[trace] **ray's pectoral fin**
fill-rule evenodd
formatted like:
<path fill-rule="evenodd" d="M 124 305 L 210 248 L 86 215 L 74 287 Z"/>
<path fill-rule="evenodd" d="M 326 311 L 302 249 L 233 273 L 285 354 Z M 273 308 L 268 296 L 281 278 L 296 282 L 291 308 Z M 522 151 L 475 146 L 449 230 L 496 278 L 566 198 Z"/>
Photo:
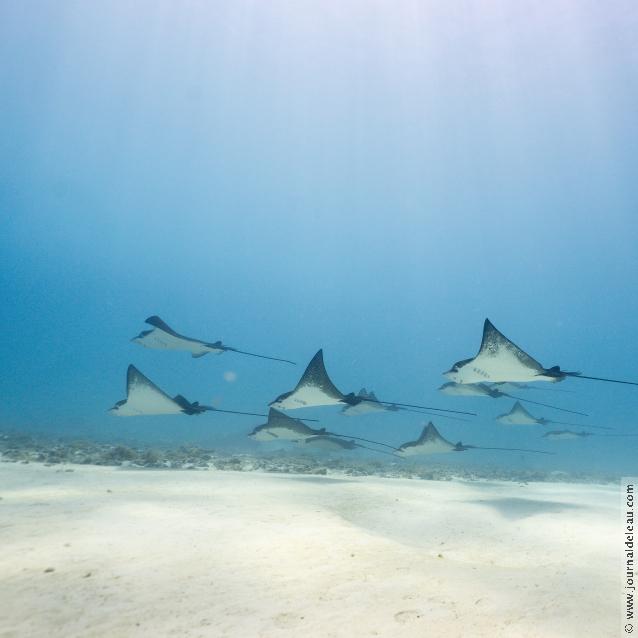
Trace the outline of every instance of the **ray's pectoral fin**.
<path fill-rule="evenodd" d="M 291 396 L 293 393 L 293 391 L 289 391 L 281 394 L 268 404 L 270 406 L 276 405 L 281 403 Z"/>
<path fill-rule="evenodd" d="M 154 315 L 147 318 L 144 322 L 155 327 L 167 333 L 177 337 L 183 337 L 177 333 L 157 315 Z"/>
<path fill-rule="evenodd" d="M 481 345 L 475 359 L 482 357 L 492 358 L 498 360 L 509 356 L 514 361 L 516 361 L 519 366 L 542 373 L 543 369 L 540 363 L 502 333 L 486 318 L 484 324 L 484 330 Z"/>
<path fill-rule="evenodd" d="M 180 405 L 131 364 L 127 370 L 127 378 L 126 399 L 117 402 L 111 410 L 113 414 L 120 416 L 154 415 L 163 414 L 178 414 L 182 409 Z"/>
<path fill-rule="evenodd" d="M 291 409 L 308 406 L 335 405 L 341 403 L 344 395 L 334 386 L 327 373 L 323 360 L 323 353 L 321 348 L 311 360 L 293 391 L 282 394 L 269 405 L 276 405 L 283 409 Z"/>

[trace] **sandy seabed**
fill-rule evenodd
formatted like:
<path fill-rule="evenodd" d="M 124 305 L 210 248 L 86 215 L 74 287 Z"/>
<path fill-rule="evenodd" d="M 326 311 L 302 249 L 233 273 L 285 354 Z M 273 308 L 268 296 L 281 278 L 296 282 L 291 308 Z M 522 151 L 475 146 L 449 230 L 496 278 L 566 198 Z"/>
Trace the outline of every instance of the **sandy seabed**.
<path fill-rule="evenodd" d="M 280 475 L 254 472 L 135 470 L 106 467 L 2 463 L 0 467 L 0 630 L 1 638 L 146 637 L 358 637 L 478 638 L 482 637 L 601 638 L 621 635 L 622 599 L 622 524 L 620 487 L 589 484 L 437 481 Z"/>

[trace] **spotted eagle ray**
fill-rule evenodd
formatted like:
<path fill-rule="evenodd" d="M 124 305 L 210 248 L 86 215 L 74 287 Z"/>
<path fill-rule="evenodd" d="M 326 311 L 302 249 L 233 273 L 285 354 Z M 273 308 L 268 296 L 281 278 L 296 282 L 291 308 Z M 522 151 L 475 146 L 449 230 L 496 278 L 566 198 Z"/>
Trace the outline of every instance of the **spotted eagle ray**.
<path fill-rule="evenodd" d="M 345 416 L 357 416 L 371 413 L 404 411 L 435 416 L 442 418 L 460 421 L 470 421 L 467 419 L 435 414 L 430 412 L 401 407 L 395 404 L 386 405 L 380 402 L 373 391 L 369 392 L 363 387 L 356 396 L 365 400 L 353 405 L 347 404 L 344 406 L 340 413 Z"/>
<path fill-rule="evenodd" d="M 313 436 L 328 436 L 362 441 L 396 450 L 393 446 L 367 439 L 328 431 L 325 428 L 315 429 L 308 426 L 300 420 L 289 416 L 273 408 L 270 408 L 267 423 L 257 426 L 248 436 L 258 441 L 280 441 L 301 442 Z"/>
<path fill-rule="evenodd" d="M 491 387 L 484 383 L 469 383 L 465 384 L 453 382 L 447 382 L 440 387 L 438 391 L 450 396 L 477 396 L 495 398 L 508 397 L 520 401 L 530 403 L 573 414 L 577 414 L 583 416 L 589 416 L 585 413 L 571 410 L 516 396 L 502 391 L 494 387 Z"/>
<path fill-rule="evenodd" d="M 180 394 L 172 398 L 162 390 L 143 374 L 134 365 L 129 365 L 127 372 L 127 398 L 116 403 L 109 411 L 116 416 L 131 416 L 181 414 L 194 415 L 209 411 L 256 416 L 266 416 L 261 414 L 216 409 L 209 406 L 201 405 L 197 402 L 190 402 Z"/>
<path fill-rule="evenodd" d="M 455 444 L 449 441 L 442 436 L 431 421 L 424 428 L 418 440 L 407 442 L 398 447 L 398 454 L 405 456 L 430 455 L 434 454 L 465 451 L 471 449 L 528 452 L 533 453 L 551 454 L 551 452 L 527 449 L 494 447 L 489 447 L 470 445 L 466 445 L 460 442 Z"/>
<path fill-rule="evenodd" d="M 583 431 L 581 432 L 576 432 L 569 430 L 556 430 L 554 431 L 550 431 L 543 434 L 543 438 L 547 438 L 549 440 L 564 440 L 580 438 L 585 438 L 594 434 Z"/>
<path fill-rule="evenodd" d="M 190 352 L 193 358 L 202 357 L 209 353 L 220 354 L 227 352 L 232 352 L 265 359 L 283 362 L 296 365 L 294 361 L 244 351 L 225 345 L 220 341 L 210 343 L 184 336 L 176 332 L 171 328 L 158 316 L 151 316 L 144 321 L 154 329 L 142 331 L 138 336 L 133 338 L 132 341 L 148 348 L 186 351 Z"/>
<path fill-rule="evenodd" d="M 557 382 L 569 377 L 633 385 L 638 385 L 638 382 L 620 380 L 600 377 L 588 376 L 578 372 L 561 371 L 560 366 L 546 368 L 497 330 L 487 318 L 484 323 L 483 337 L 479 351 L 475 357 L 456 362 L 449 371 L 443 373 L 447 378 L 457 383 L 466 384 L 485 382 L 525 382 L 542 381 Z"/>
<path fill-rule="evenodd" d="M 567 440 L 579 438 L 586 438 L 591 436 L 606 437 L 633 437 L 638 436 L 638 434 L 604 434 L 588 432 L 585 431 L 577 432 L 570 430 L 553 430 L 555 431 L 550 431 L 543 434 L 543 438 L 547 438 L 549 440 Z"/>
<path fill-rule="evenodd" d="M 270 408 L 267 423 L 255 427 L 252 432 L 248 435 L 256 441 L 286 441 L 299 442 L 310 436 L 325 433 L 325 428 L 315 429 L 308 426 L 300 420 L 291 417 L 275 409 Z"/>
<path fill-rule="evenodd" d="M 384 401 L 377 399 L 373 401 L 353 393 L 345 394 L 338 390 L 329 377 L 325 368 L 322 349 L 320 349 L 311 360 L 296 386 L 293 390 L 282 394 L 269 404 L 272 407 L 282 410 L 321 406 L 345 404 L 353 407 L 365 402 L 369 402 L 411 408 L 415 408 L 476 416 L 475 413 L 402 403 L 394 401 Z"/>
<path fill-rule="evenodd" d="M 587 425 L 558 421 L 542 418 L 535 417 L 521 405 L 519 401 L 516 401 L 510 411 L 496 417 L 495 420 L 501 423 L 511 425 L 546 425 L 553 424 L 592 428 L 597 429 L 611 430 L 614 428 L 603 426 Z"/>

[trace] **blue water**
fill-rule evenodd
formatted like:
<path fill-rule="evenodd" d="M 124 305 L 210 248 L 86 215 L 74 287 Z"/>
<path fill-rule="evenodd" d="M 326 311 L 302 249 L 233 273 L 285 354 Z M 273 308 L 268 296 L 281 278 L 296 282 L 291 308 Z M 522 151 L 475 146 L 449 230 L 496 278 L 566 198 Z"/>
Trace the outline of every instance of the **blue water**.
<path fill-rule="evenodd" d="M 485 317 L 544 364 L 637 381 L 638 181 L 634 164 L 638 138 L 638 10 L 633 2 L 425 2 L 185 2 L 94 3 L 8 0 L 0 5 L 0 287 L 1 427 L 107 437 L 199 442 L 230 449 L 260 449 L 244 435 L 264 419 L 229 416 L 114 418 L 106 410 L 124 396 L 126 367 L 131 362 L 168 392 L 229 409 L 262 411 L 275 396 L 292 388 L 312 355 L 323 346 L 327 370 L 340 390 L 373 389 L 383 398 L 479 412 L 471 424 L 434 419 L 445 437 L 479 445 L 540 447 L 558 452 L 552 457 L 474 451 L 444 459 L 450 463 L 499 463 L 517 466 L 632 473 L 633 439 L 601 438 L 551 444 L 539 438 L 543 428 L 505 428 L 492 420 L 512 402 L 446 397 L 436 391 L 451 363 L 476 354 Z M 527 396 L 591 414 L 586 422 L 615 426 L 618 432 L 637 432 L 638 388 L 568 379 L 558 387 L 574 393 L 532 391 Z M 299 361 L 298 368 L 231 354 L 194 360 L 186 353 L 152 351 L 129 342 L 155 313 L 183 334 Z M 342 418 L 334 407 L 306 411 L 331 429 L 399 444 L 417 437 L 424 419 L 408 413 Z M 562 414 L 538 408 L 535 415 L 560 419 Z"/>

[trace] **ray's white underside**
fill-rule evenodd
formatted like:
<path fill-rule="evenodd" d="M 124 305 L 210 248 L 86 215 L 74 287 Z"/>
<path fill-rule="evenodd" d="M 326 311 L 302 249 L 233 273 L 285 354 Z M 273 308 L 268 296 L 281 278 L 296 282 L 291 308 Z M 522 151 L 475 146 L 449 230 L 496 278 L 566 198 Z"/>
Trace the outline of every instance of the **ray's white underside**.
<path fill-rule="evenodd" d="M 173 400 L 165 394 L 157 389 L 143 382 L 133 382 L 128 389 L 128 396 L 126 402 L 118 407 L 112 409 L 112 413 L 118 416 L 131 416 L 150 415 L 173 414 L 181 414 L 183 409 Z"/>
<path fill-rule="evenodd" d="M 223 353 L 223 349 L 218 349 L 197 341 L 186 339 L 172 335 L 158 328 L 154 328 L 148 334 L 141 337 L 136 337 L 133 341 L 148 348 L 155 349 L 161 349 L 183 351 L 187 351 L 194 355 L 202 355 L 208 353 L 219 354 Z"/>
<path fill-rule="evenodd" d="M 347 406 L 343 409 L 342 414 L 346 416 L 355 416 L 373 413 L 386 411 L 386 408 L 382 405 L 368 401 L 364 401 L 354 406 Z"/>
<path fill-rule="evenodd" d="M 399 453 L 404 456 L 415 456 L 436 454 L 452 452 L 455 448 L 454 445 L 442 439 L 435 439 L 437 440 L 428 441 L 422 444 L 401 449 Z"/>
<path fill-rule="evenodd" d="M 582 438 L 582 437 L 575 433 L 571 432 L 559 432 L 561 433 L 548 434 L 545 438 L 552 440 L 566 440 Z"/>
<path fill-rule="evenodd" d="M 321 389 L 315 386 L 303 386 L 281 401 L 273 404 L 272 406 L 278 409 L 289 410 L 301 408 L 342 404 L 340 399 L 329 395 Z"/>
<path fill-rule="evenodd" d="M 480 384 L 472 383 L 464 383 L 456 382 L 455 386 L 447 384 L 440 388 L 440 393 L 450 396 L 487 396 L 490 394 L 486 391 L 485 387 Z"/>
<path fill-rule="evenodd" d="M 515 425 L 539 425 L 539 421 L 533 417 L 524 414 L 516 413 L 507 413 L 509 414 L 502 415 L 496 418 L 497 421 L 504 424 Z"/>
<path fill-rule="evenodd" d="M 283 441 L 281 440 L 297 442 L 306 438 L 310 435 L 300 433 L 285 427 L 270 427 L 258 432 L 253 438 L 260 441 Z"/>
<path fill-rule="evenodd" d="M 555 378 L 543 375 L 542 371 L 523 364 L 512 349 L 501 347 L 496 353 L 484 352 L 480 354 L 457 371 L 448 375 L 450 379 L 459 384 L 469 384 L 485 382 L 532 382 L 545 381 L 556 382 Z"/>
<path fill-rule="evenodd" d="M 531 414 L 521 405 L 517 402 L 512 408 L 509 413 L 497 417 L 496 420 L 504 424 L 519 425 L 537 425 L 542 424 L 540 420 L 536 418 Z"/>

